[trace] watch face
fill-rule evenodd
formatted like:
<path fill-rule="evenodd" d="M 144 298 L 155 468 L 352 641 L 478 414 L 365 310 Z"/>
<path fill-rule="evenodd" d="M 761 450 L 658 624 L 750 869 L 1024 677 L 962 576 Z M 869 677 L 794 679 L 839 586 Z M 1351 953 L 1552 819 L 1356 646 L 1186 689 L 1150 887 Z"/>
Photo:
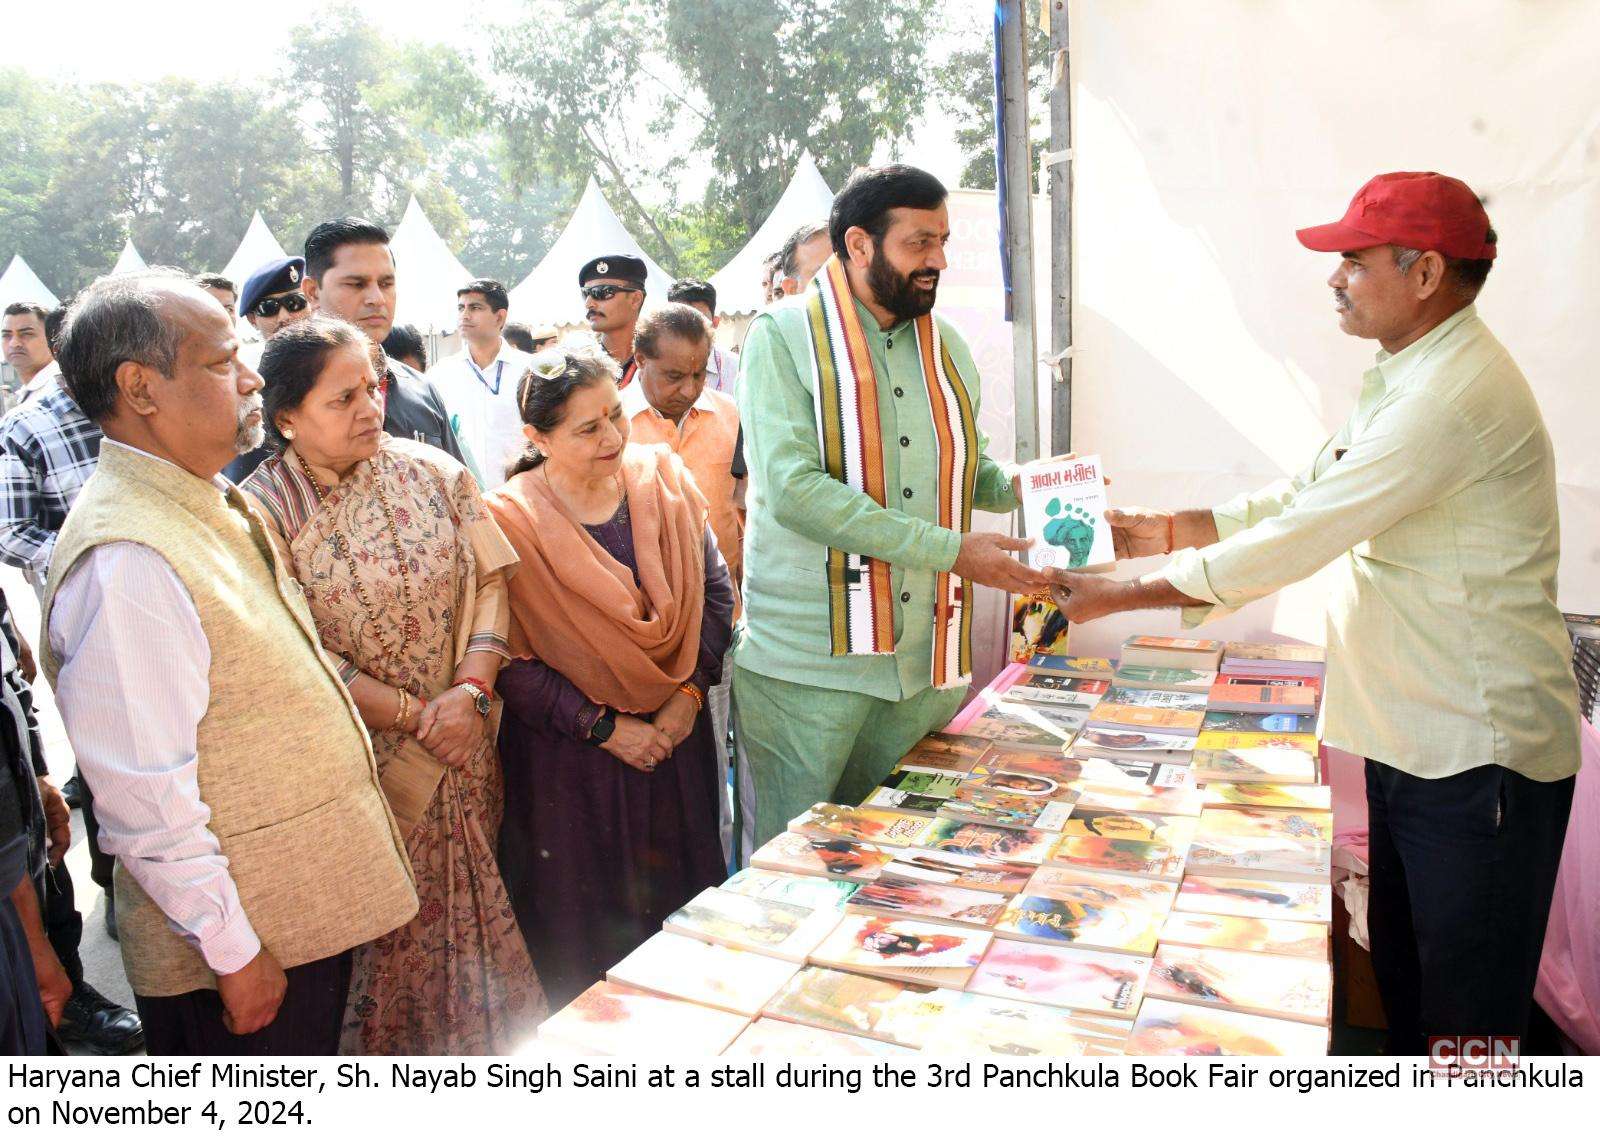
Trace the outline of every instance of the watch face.
<path fill-rule="evenodd" d="M 484 717 L 488 717 L 491 711 L 491 702 L 488 696 L 479 691 L 475 693 L 475 703 L 478 713 Z"/>

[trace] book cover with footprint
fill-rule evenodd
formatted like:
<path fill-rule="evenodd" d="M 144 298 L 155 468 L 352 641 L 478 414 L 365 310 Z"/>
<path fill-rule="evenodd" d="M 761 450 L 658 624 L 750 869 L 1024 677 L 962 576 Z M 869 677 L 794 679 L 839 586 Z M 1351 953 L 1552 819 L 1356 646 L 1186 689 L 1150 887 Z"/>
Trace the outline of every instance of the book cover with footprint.
<path fill-rule="evenodd" d="M 1098 571 L 1113 568 L 1115 557 L 1109 525 L 1104 517 L 1108 502 L 1099 456 L 1091 455 L 1058 462 L 1043 462 L 1024 468 L 1021 478 L 1026 533 L 1036 541 L 1028 553 L 1033 568 L 1055 568 L 1079 571 Z"/>

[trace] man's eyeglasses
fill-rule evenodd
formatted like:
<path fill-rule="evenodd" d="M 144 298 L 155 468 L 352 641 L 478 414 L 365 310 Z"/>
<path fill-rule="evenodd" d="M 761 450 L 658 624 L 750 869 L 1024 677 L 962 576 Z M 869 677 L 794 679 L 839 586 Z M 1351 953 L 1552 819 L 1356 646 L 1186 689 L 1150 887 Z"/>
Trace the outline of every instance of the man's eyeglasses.
<path fill-rule="evenodd" d="M 259 316 L 269 318 L 276 317 L 281 309 L 291 313 L 299 313 L 308 306 L 308 298 L 300 292 L 291 292 L 284 295 L 264 298 L 256 304 L 254 311 Z"/>
<path fill-rule="evenodd" d="M 584 297 L 599 301 L 605 301 L 612 298 L 619 292 L 642 292 L 641 288 L 609 284 L 594 284 L 582 288 L 581 292 Z"/>

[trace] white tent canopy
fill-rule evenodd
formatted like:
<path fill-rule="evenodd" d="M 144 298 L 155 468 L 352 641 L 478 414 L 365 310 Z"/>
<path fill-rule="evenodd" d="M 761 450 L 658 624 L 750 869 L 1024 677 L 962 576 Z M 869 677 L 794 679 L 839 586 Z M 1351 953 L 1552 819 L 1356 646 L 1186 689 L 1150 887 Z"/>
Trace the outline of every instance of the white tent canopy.
<path fill-rule="evenodd" d="M 397 289 L 395 324 L 412 324 L 423 333 L 449 334 L 457 327 L 457 290 L 474 277 L 454 255 L 427 218 L 414 195 L 393 235 L 389 244 L 396 263 Z"/>
<path fill-rule="evenodd" d="M 17 302 L 38 304 L 48 309 L 56 307 L 60 301 L 43 283 L 21 256 L 17 253 L 12 259 L 4 273 L 0 275 L 0 308 Z"/>
<path fill-rule="evenodd" d="M 717 291 L 719 312 L 730 313 L 754 311 L 766 305 L 760 281 L 762 261 L 779 249 L 791 234 L 803 224 L 827 221 L 834 195 L 823 178 L 809 152 L 803 152 L 799 160 L 794 175 L 770 214 L 742 249 L 709 280 Z"/>
<path fill-rule="evenodd" d="M 646 254 L 605 199 L 595 180 L 591 176 L 566 227 L 536 268 L 510 292 L 510 319 L 535 324 L 576 325 L 584 320 L 584 308 L 578 286 L 578 272 L 590 259 L 607 254 L 629 254 L 643 259 L 647 267 L 646 296 L 652 301 L 663 302 L 673 279 Z"/>
<path fill-rule="evenodd" d="M 135 247 L 130 238 L 126 242 L 112 270 L 112 274 L 117 274 L 143 271 L 148 267 L 147 263 Z"/>
<path fill-rule="evenodd" d="M 232 281 L 236 288 L 242 288 L 245 281 L 258 268 L 270 261 L 282 259 L 288 255 L 269 229 L 260 212 L 255 211 L 246 232 L 237 249 L 220 274 Z"/>

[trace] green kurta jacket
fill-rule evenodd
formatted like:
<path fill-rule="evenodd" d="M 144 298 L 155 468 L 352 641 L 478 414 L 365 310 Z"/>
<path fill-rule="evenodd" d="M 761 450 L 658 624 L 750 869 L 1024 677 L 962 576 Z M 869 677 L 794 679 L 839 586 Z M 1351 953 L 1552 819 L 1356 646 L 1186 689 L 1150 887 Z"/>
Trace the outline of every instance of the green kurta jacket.
<path fill-rule="evenodd" d="M 906 320 L 885 331 L 856 300 L 877 379 L 878 408 L 884 441 L 886 508 L 832 478 L 823 466 L 813 401 L 814 377 L 803 295 L 766 310 L 754 319 L 741 352 L 739 399 L 749 473 L 745 551 L 745 617 L 735 659 L 740 667 L 762 675 L 825 688 L 855 691 L 890 700 L 904 699 L 931 685 L 934 576 L 954 565 L 962 535 L 937 524 L 937 466 L 932 413 L 920 367 L 913 324 Z M 896 652 L 891 656 L 833 656 L 830 651 L 826 551 L 829 546 L 884 560 L 892 565 Z M 979 432 L 980 451 L 972 508 L 1009 513 L 1017 507 L 1009 470 L 987 457 L 987 438 Z M 975 417 L 979 407 L 979 375 L 967 345 L 951 324 L 939 318 L 940 333 L 968 389 Z"/>

